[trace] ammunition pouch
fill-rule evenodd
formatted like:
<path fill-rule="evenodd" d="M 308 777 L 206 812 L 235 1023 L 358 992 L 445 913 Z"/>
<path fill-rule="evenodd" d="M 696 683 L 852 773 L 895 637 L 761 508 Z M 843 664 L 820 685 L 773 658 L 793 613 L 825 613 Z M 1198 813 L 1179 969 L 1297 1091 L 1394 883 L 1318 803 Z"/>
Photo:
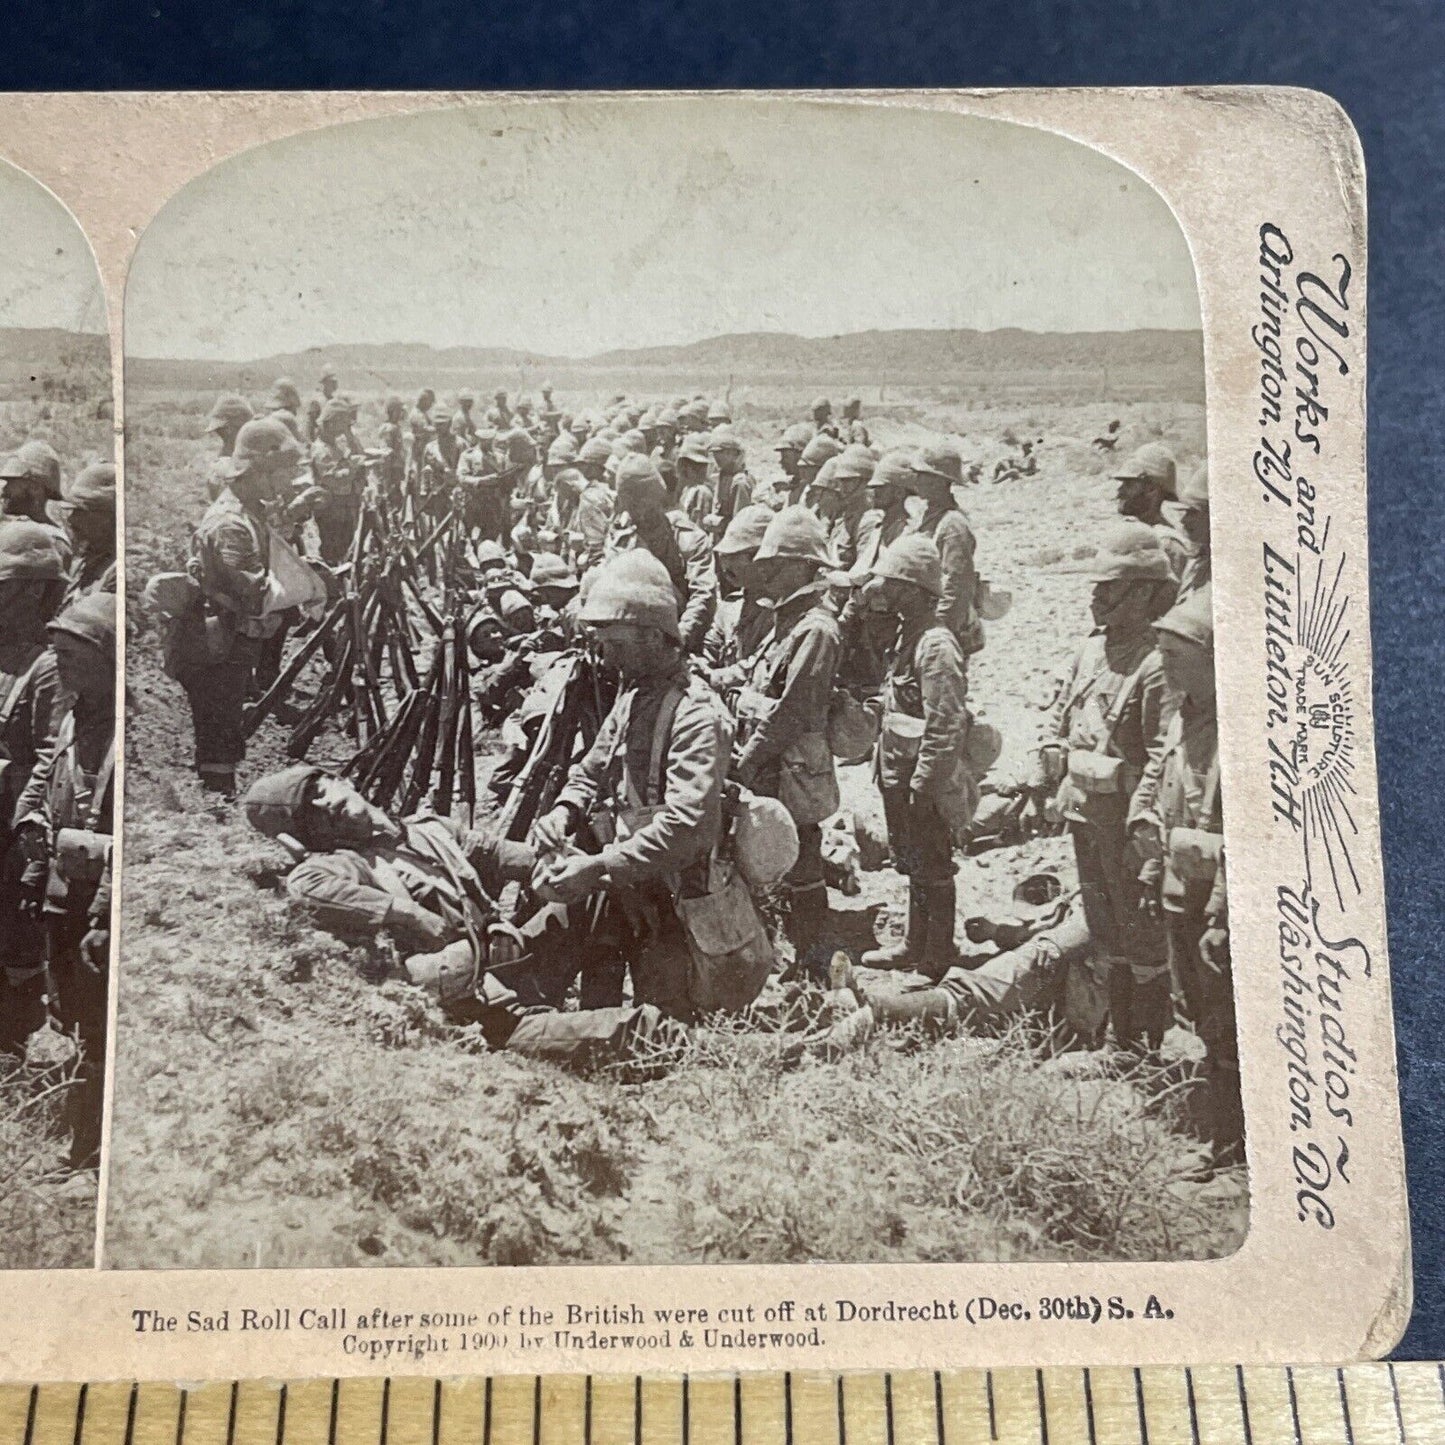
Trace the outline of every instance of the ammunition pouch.
<path fill-rule="evenodd" d="M 742 878 L 730 866 L 714 861 L 709 870 L 709 891 L 702 896 L 689 898 L 673 893 L 674 907 L 689 951 L 689 999 L 698 1013 L 741 1011 L 756 999 L 766 982 L 774 961 L 773 949 L 751 895 Z"/>
<path fill-rule="evenodd" d="M 1216 877 L 1223 858 L 1223 834 L 1196 828 L 1179 826 L 1171 828 L 1168 835 L 1168 861 L 1171 871 L 1181 879 L 1190 883 L 1212 884 Z"/>
<path fill-rule="evenodd" d="M 823 733 L 807 733 L 789 745 L 780 756 L 778 798 L 799 826 L 818 824 L 838 810 L 841 800 L 832 754 Z"/>
<path fill-rule="evenodd" d="M 59 874 L 68 882 L 98 883 L 103 877 L 111 855 L 112 838 L 110 834 L 75 828 L 60 828 L 56 835 L 54 849 L 54 864 Z"/>
<path fill-rule="evenodd" d="M 1138 781 L 1138 773 L 1124 758 L 1103 752 L 1076 748 L 1068 751 L 1067 772 L 1068 780 L 1079 792 L 1088 796 L 1131 794 Z"/>

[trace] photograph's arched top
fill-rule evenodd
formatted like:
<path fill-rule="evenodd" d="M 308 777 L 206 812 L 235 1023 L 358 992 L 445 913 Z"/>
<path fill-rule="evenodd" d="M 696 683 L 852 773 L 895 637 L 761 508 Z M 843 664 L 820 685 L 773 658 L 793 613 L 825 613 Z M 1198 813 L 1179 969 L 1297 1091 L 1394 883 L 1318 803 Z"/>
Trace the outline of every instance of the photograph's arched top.
<path fill-rule="evenodd" d="M 812 338 L 904 330 L 1045 333 L 1198 332 L 1201 312 L 1189 246 L 1168 204 L 1146 180 L 1100 151 L 1058 134 L 1020 124 L 903 105 L 740 97 L 512 100 L 339 125 L 279 140 L 225 161 L 178 192 L 141 236 L 127 285 L 126 344 L 130 358 L 239 362 L 343 345 L 473 347 L 574 361 L 621 349 L 682 346 L 744 332 Z"/>

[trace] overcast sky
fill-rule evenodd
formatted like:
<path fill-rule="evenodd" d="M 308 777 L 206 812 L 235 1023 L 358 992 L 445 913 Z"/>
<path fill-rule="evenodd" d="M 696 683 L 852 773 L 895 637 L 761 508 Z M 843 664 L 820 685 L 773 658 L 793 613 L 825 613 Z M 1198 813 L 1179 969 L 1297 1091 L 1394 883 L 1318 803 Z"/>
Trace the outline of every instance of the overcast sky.
<path fill-rule="evenodd" d="M 683 100 L 494 104 L 339 126 L 265 146 L 222 164 L 175 197 L 142 236 L 126 294 L 126 347 L 132 355 L 238 360 L 355 341 L 515 347 L 565 357 L 761 329 L 815 336 L 890 327 L 1085 330 L 1199 326 L 1198 299 L 1186 241 L 1161 197 L 1131 172 L 1080 144 L 1009 123 L 894 108 L 695 98 Z"/>
<path fill-rule="evenodd" d="M 98 272 L 86 239 L 67 210 L 47 189 L 21 171 L 0 160 L 0 327 L 55 328 L 104 333 L 106 322 Z"/>

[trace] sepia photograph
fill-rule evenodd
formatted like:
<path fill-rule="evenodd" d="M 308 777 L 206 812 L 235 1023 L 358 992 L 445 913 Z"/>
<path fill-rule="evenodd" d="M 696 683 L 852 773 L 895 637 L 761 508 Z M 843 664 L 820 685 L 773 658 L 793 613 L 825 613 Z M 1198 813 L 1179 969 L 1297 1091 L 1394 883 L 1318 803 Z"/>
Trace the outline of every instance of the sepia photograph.
<path fill-rule="evenodd" d="M 1165 199 L 1127 166 L 1050 130 L 971 115 L 821 100 L 665 98 L 467 105 L 309 130 L 235 155 L 181 188 L 140 235 L 125 291 L 125 827 L 103 1265 L 122 1270 L 514 1265 L 1175 1261 L 1225 1258 L 1244 1244 L 1250 1210 L 1225 868 L 1215 676 L 1204 342 L 1191 247 Z M 57 744 L 43 829 L 14 809 L 8 910 L 50 948 L 6 960 L 7 1027 L 31 1008 L 56 1057 L 38 1090 L 21 1036 L 5 1079 L 3 1148 L 25 1155 L 39 1190 L 95 1186 L 87 1099 L 105 1041 L 63 980 L 85 978 L 109 895 L 109 766 L 80 743 L 102 703 L 82 649 L 115 645 L 89 499 L 110 420 L 100 302 L 68 345 L 5 329 L 4 447 L 54 446 L 62 513 L 21 524 L 71 539 L 7 670 L 46 647 L 79 689 Z M 7 328 L 37 324 L 17 299 L 0 312 Z"/>
<path fill-rule="evenodd" d="M 0 161 L 0 209 L 7 237 L 0 260 L 0 954 L 0 1269 L 88 1268 L 94 1265 L 106 1047 L 116 663 L 116 484 L 112 382 L 104 297 L 89 243 L 68 211 L 45 187 L 15 167 Z"/>

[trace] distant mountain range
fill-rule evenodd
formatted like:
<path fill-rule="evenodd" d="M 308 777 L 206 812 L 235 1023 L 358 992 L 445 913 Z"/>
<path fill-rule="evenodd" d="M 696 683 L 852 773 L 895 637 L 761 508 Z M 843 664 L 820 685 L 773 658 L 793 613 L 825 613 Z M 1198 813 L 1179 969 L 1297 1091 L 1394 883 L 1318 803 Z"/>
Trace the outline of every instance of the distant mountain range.
<path fill-rule="evenodd" d="M 338 370 L 343 386 L 363 390 L 435 380 L 439 384 L 504 385 L 535 384 L 549 376 L 558 381 L 610 373 L 663 373 L 744 381 L 803 376 L 881 382 L 946 384 L 956 377 L 978 373 L 1076 371 L 1202 375 L 1202 336 L 1195 330 L 1047 333 L 1008 329 L 990 331 L 903 329 L 877 330 L 818 338 L 768 332 L 730 334 L 683 345 L 615 349 L 585 358 L 566 358 L 508 348 L 466 347 L 437 348 L 417 343 L 349 343 L 245 361 L 127 358 L 127 381 L 140 387 L 255 390 L 281 375 L 291 376 L 305 393 L 313 387 L 320 367 L 327 362 Z"/>
<path fill-rule="evenodd" d="M 70 331 L 57 328 L 0 328 L 0 385 L 11 386 L 33 383 L 40 385 L 48 378 L 55 380 L 67 373 L 98 368 L 109 369 L 109 339 L 103 334 Z"/>

